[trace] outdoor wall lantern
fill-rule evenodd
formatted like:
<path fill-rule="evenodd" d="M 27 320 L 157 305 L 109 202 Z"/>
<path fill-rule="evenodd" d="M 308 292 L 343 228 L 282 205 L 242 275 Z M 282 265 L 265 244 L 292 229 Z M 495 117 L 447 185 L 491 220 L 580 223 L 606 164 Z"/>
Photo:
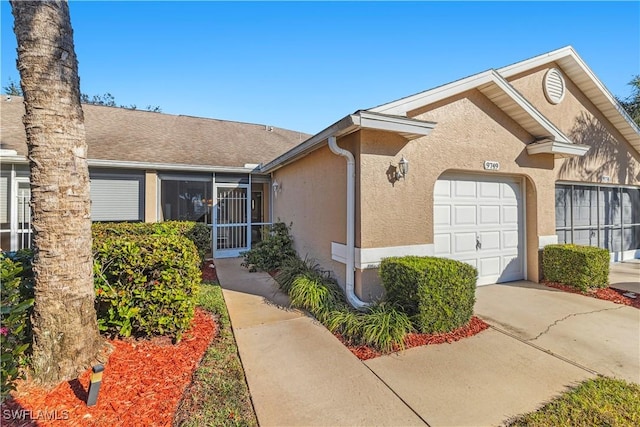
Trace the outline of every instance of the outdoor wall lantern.
<path fill-rule="evenodd" d="M 408 173 L 409 169 L 409 161 L 402 156 L 402 157 L 398 164 L 398 170 L 396 174 L 396 179 L 404 178 Z"/>
<path fill-rule="evenodd" d="M 272 188 L 275 195 L 276 194 L 278 193 L 282 190 L 281 185 L 281 184 L 275 180 L 274 180 L 272 184 Z"/>

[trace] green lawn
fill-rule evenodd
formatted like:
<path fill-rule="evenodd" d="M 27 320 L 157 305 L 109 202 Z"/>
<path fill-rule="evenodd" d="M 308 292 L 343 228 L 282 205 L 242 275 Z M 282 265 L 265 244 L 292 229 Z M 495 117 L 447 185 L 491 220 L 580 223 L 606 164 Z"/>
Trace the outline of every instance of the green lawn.
<path fill-rule="evenodd" d="M 219 285 L 205 283 L 201 285 L 198 305 L 203 308 L 217 315 L 219 331 L 206 353 L 201 363 L 195 373 L 193 381 L 183 398 L 174 418 L 174 426 L 254 426 L 258 425 L 251 401 L 243 370 L 238 353 L 222 291 Z"/>
<path fill-rule="evenodd" d="M 640 426 L 640 385 L 606 377 L 600 377 L 585 381 L 545 405 L 537 411 L 520 416 L 507 423 L 508 426 L 534 426 L 538 427 L 551 426 Z"/>

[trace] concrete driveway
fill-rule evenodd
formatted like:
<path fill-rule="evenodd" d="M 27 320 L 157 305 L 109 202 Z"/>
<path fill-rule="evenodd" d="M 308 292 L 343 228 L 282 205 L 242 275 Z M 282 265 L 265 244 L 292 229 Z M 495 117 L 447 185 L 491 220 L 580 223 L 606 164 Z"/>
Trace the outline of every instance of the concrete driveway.
<path fill-rule="evenodd" d="M 497 329 L 506 333 L 517 339 L 576 365 L 600 374 L 640 383 L 640 310 L 577 294 L 571 294 L 541 285 L 523 281 L 504 284 L 491 285 L 479 287 L 476 292 L 477 300 L 475 308 L 476 314 Z"/>
<path fill-rule="evenodd" d="M 640 295 L 640 258 L 632 260 L 611 264 L 610 269 L 609 281 L 610 287 L 631 291 L 639 295 Z"/>

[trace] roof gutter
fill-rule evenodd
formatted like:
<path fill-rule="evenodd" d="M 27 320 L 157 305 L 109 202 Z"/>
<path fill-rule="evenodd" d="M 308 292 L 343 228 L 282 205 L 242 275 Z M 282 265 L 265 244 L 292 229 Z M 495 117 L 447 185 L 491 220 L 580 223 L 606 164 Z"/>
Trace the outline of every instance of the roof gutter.
<path fill-rule="evenodd" d="M 97 159 L 88 159 L 88 165 L 91 167 L 116 168 L 128 169 L 169 171 L 192 172 L 232 173 L 262 173 L 260 170 L 260 165 L 252 165 L 248 164 L 243 167 L 233 167 L 198 165 L 149 162 L 125 161 Z M 25 156 L 17 155 L 4 155 L 0 158 L 2 163 L 29 164 L 28 160 Z"/>

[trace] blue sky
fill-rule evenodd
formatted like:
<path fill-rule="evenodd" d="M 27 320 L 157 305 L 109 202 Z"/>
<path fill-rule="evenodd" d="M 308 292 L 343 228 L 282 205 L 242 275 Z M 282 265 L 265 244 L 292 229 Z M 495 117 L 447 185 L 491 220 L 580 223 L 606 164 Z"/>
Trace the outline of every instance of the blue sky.
<path fill-rule="evenodd" d="M 167 1 L 123 2 L 70 1 L 70 8 L 81 80 L 81 91 L 90 95 L 110 92 L 119 104 L 158 105 L 164 112 L 272 125 L 315 134 L 347 114 L 407 96 L 491 68 L 497 68 L 571 44 L 613 94 L 624 97 L 630 94 L 629 80 L 640 71 L 640 2 L 229 2 L 171 2 Z M 15 37 L 12 31 L 13 19 L 8 1 L 1 0 L 1 84 L 5 87 L 10 79 L 19 80 L 15 65 Z"/>

